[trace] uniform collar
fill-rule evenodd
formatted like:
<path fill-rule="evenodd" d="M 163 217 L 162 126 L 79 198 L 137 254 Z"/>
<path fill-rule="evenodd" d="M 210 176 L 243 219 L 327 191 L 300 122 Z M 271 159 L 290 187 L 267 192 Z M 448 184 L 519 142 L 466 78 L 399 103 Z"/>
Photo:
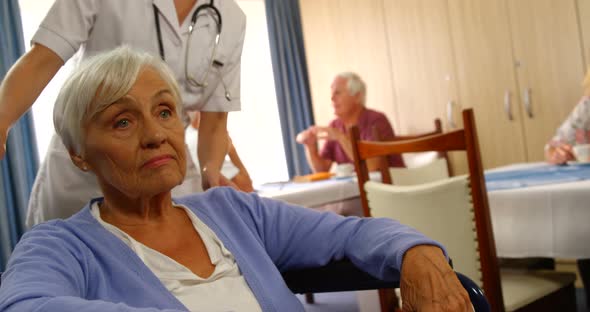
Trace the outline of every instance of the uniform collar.
<path fill-rule="evenodd" d="M 178 16 L 173 1 L 167 0 L 153 0 L 153 4 L 156 6 L 160 13 L 159 17 L 161 20 L 161 24 L 166 23 L 174 30 L 174 33 L 179 41 L 181 37 L 181 26 L 178 21 Z"/>

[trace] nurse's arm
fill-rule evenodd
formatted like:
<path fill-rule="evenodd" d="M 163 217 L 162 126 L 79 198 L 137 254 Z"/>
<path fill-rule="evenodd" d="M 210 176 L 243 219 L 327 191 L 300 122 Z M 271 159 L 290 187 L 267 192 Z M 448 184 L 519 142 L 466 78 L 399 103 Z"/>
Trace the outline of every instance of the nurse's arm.
<path fill-rule="evenodd" d="M 16 121 L 32 106 L 34 102 L 45 87 L 54 76 L 64 63 L 58 55 L 48 48 L 39 44 L 34 44 L 31 50 L 23 55 L 11 68 L 0 85 L 0 159 L 4 157 L 5 151 L 6 140 L 9 130 Z"/>
<path fill-rule="evenodd" d="M 211 187 L 220 186 L 231 186 L 238 189 L 233 183 L 221 175 L 221 168 L 226 155 L 228 151 L 227 112 L 208 112 L 202 111 L 198 137 L 198 156 L 201 167 L 203 189 L 205 190 Z"/>

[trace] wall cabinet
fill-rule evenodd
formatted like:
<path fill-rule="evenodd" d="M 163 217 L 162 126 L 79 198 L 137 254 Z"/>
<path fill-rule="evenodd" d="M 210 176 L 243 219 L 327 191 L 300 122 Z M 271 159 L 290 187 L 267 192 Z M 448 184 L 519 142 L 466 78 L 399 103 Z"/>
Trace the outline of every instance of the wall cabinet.
<path fill-rule="evenodd" d="M 456 61 L 457 77 L 460 93 L 457 110 L 470 107 L 474 109 L 482 157 L 485 168 L 493 167 L 509 163 L 525 161 L 525 144 L 520 122 L 521 118 L 519 108 L 510 37 L 510 25 L 505 1 L 501 0 L 486 1 L 482 0 L 450 0 L 448 4 L 454 53 Z"/>
<path fill-rule="evenodd" d="M 543 160 L 543 146 L 570 112 L 582 95 L 581 82 L 584 76 L 585 69 L 582 44 L 580 40 L 580 33 L 575 0 L 520 0 L 518 1 L 508 1 L 511 17 L 514 58 L 518 87 L 521 103 L 521 108 L 527 155 L 527 161 Z"/>
<path fill-rule="evenodd" d="M 368 81 L 369 97 L 381 87 L 391 90 L 393 99 L 385 102 L 369 102 L 369 106 L 387 112 L 399 133 L 416 133 L 431 130 L 433 118 L 441 118 L 447 131 L 455 124 L 460 127 L 460 109 L 474 107 L 484 166 L 489 168 L 516 162 L 537 161 L 543 159 L 543 146 L 580 98 L 582 91 L 580 83 L 584 75 L 590 40 L 590 0 L 364 0 L 361 7 L 357 1 L 300 0 L 312 90 L 322 87 L 329 89 L 329 82 L 323 86 L 316 85 L 315 76 L 326 76 L 325 70 L 337 72 L 351 63 L 344 61 L 331 63 L 329 67 L 317 67 L 320 50 L 323 55 L 340 55 L 351 49 L 367 56 L 364 63 L 356 63 L 352 69 L 370 77 L 376 66 L 380 82 L 374 86 Z M 318 45 L 318 31 L 327 37 L 339 36 L 339 41 L 333 45 L 325 43 Z M 354 38 L 361 38 L 365 30 L 371 41 L 386 42 L 379 51 L 378 43 L 359 42 Z M 319 20 L 337 20 L 329 29 L 315 27 Z M 338 8 L 326 9 L 321 14 L 317 8 L 338 2 Z M 465 167 L 458 158 L 452 158 L 461 173 Z M 318 104 L 317 93 L 313 90 L 312 97 L 314 106 Z M 369 9 L 357 10 L 370 1 Z M 372 10 L 373 18 L 367 19 L 368 10 Z M 325 119 L 321 113 L 316 113 L 316 119 Z M 336 32 L 328 35 L 325 31 Z"/>
<path fill-rule="evenodd" d="M 446 0 L 398 0 L 398 1 L 383 1 L 386 19 L 385 28 L 386 39 L 390 46 L 390 69 L 392 73 L 393 81 L 392 87 L 396 98 L 398 123 L 396 125 L 396 132 L 404 134 L 429 132 L 433 130 L 433 119 L 442 118 L 445 131 L 455 127 L 454 123 L 459 115 L 445 118 L 448 107 L 452 107 L 457 104 L 458 92 L 451 38 L 449 19 Z M 450 155 L 455 172 L 466 172 L 465 155 Z"/>
<path fill-rule="evenodd" d="M 302 17 L 314 115 L 317 124 L 327 125 L 334 117 L 330 99 L 331 93 L 330 86 L 335 75 L 345 71 L 354 71 L 362 76 L 368 87 L 367 101 L 371 107 L 378 107 L 389 116 L 396 116 L 391 74 L 387 65 L 389 61 L 388 45 L 383 33 L 384 14 L 381 8 L 381 0 L 307 0 L 299 2 Z M 392 122 L 398 122 L 393 118 Z"/>
<path fill-rule="evenodd" d="M 577 0 L 578 12 L 578 20 L 580 21 L 580 25 L 582 38 L 582 43 L 584 54 L 586 68 L 590 67 L 590 0 Z"/>

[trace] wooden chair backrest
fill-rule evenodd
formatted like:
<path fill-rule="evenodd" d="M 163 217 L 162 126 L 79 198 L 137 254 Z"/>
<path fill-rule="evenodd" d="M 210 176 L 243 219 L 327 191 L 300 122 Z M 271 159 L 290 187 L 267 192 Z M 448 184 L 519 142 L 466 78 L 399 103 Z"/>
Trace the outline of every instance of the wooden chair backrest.
<path fill-rule="evenodd" d="M 425 133 L 410 135 L 396 135 L 391 141 L 403 141 L 416 139 L 433 135 L 443 133 L 441 120 L 437 118 L 434 121 L 435 130 Z M 388 184 L 393 184 L 388 164 L 387 157 L 379 157 L 378 164 L 379 162 L 378 168 L 381 174 L 382 182 Z M 438 156 L 445 159 L 447 165 L 448 175 L 452 177 L 452 170 L 447 151 L 441 151 L 443 152 L 438 152 Z M 374 141 L 383 141 L 381 136 L 376 127 L 372 127 L 372 136 L 374 139 Z"/>
<path fill-rule="evenodd" d="M 504 311 L 500 280 L 500 275 L 495 245 L 483 172 L 482 162 L 479 148 L 473 111 L 467 108 L 463 113 L 464 129 L 457 130 L 446 133 L 440 133 L 407 140 L 400 140 L 384 142 L 366 141 L 361 141 L 359 129 L 355 127 L 351 128 L 350 135 L 354 157 L 354 161 L 364 215 L 369 217 L 370 213 L 364 185 L 369 179 L 369 172 L 367 166 L 367 159 L 395 154 L 435 151 L 440 152 L 465 151 L 468 163 L 471 194 L 473 202 L 476 228 L 479 247 L 479 253 L 481 260 L 483 288 L 490 302 L 492 311 Z"/>

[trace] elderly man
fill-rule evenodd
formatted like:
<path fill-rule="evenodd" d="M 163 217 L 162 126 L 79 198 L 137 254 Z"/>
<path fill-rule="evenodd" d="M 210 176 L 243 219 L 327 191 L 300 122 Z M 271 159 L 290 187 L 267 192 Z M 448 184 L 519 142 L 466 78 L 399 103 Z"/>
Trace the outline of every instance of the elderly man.
<path fill-rule="evenodd" d="M 328 127 L 312 126 L 298 134 L 296 139 L 298 143 L 305 145 L 306 155 L 313 172 L 321 172 L 329 170 L 333 162 L 339 164 L 352 163 L 353 155 L 352 146 L 346 130 L 355 125 L 359 127 L 361 139 L 366 140 L 377 140 L 373 135 L 373 127 L 376 128 L 380 140 L 388 140 L 394 138 L 394 131 L 386 116 L 382 113 L 369 109 L 365 107 L 366 91 L 366 85 L 356 73 L 346 72 L 336 75 L 331 86 L 332 94 L 331 99 L 335 114 L 337 118 L 331 121 Z M 389 156 L 389 165 L 393 167 L 403 167 L 404 163 L 400 155 Z M 318 139 L 327 139 L 320 152 L 317 144 Z"/>

